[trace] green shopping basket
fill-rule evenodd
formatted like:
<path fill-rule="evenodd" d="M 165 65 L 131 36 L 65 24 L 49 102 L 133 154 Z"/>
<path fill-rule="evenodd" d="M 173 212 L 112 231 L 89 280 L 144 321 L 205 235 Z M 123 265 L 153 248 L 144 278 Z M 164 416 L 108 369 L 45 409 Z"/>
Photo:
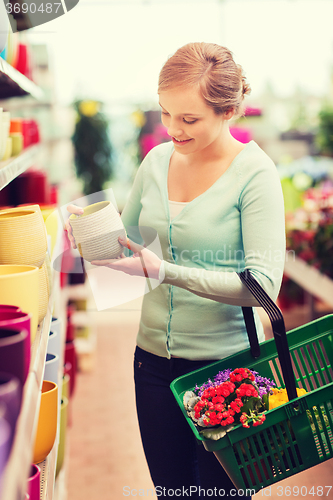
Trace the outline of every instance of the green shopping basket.
<path fill-rule="evenodd" d="M 327 460 L 333 457 L 333 314 L 323 317 L 286 333 L 283 318 L 280 310 L 251 275 L 245 272 L 238 275 L 268 314 L 272 323 L 274 338 L 254 346 L 254 350 L 248 349 L 229 357 L 175 379 L 171 385 L 171 389 L 197 439 L 202 442 L 207 451 L 213 452 L 237 488 L 257 491 Z M 266 421 L 258 427 L 244 428 L 239 424 L 220 439 L 215 441 L 202 436 L 184 408 L 183 396 L 186 391 L 193 390 L 196 385 L 201 386 L 220 371 L 229 368 L 248 367 L 275 381 L 277 387 L 286 388 L 290 402 L 266 412 Z M 297 398 L 296 386 L 306 390 L 307 394 Z M 249 322 L 255 323 L 244 314 L 251 344 L 253 346 L 249 330 Z"/>

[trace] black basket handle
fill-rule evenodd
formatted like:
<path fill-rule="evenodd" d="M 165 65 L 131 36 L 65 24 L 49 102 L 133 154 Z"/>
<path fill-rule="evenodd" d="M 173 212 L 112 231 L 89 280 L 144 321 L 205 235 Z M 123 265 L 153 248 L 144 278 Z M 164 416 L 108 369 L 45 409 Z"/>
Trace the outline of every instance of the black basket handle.
<path fill-rule="evenodd" d="M 284 320 L 281 310 L 276 305 L 249 271 L 244 271 L 238 274 L 242 282 L 249 290 L 261 306 L 266 312 L 271 322 L 278 355 L 289 400 L 297 398 L 296 384 L 290 356 Z M 260 354 L 260 348 L 255 327 L 252 308 L 250 307 L 243 307 L 242 309 L 250 343 L 252 355 L 257 358 Z"/>

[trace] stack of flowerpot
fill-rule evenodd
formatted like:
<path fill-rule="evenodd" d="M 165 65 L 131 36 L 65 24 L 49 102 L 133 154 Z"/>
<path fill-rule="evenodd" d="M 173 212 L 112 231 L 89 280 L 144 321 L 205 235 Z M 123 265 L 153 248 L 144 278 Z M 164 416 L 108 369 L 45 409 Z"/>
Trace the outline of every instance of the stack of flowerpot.
<path fill-rule="evenodd" d="M 3 475 L 10 453 L 14 437 L 16 424 L 22 401 L 22 391 L 29 373 L 31 346 L 35 339 L 38 326 L 44 319 L 48 309 L 50 285 L 47 265 L 48 259 L 46 229 L 39 205 L 26 206 L 0 211 L 0 364 L 1 369 L 0 378 L 0 491 L 1 491 Z M 46 457 L 45 453 L 53 446 L 57 424 L 58 386 L 54 381 L 44 381 L 42 389 L 39 419 L 45 423 L 39 423 L 37 433 L 43 428 L 42 442 L 46 445 L 39 455 L 34 457 L 35 463 Z"/>

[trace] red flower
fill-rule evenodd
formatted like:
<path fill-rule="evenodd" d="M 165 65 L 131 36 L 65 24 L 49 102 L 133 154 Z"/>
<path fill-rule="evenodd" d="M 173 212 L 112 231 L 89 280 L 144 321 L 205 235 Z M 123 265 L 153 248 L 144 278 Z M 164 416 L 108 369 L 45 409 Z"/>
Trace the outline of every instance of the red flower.
<path fill-rule="evenodd" d="M 242 396 L 251 397 L 258 397 L 258 393 L 254 386 L 250 384 L 248 384 L 242 383 L 239 388 L 236 389 L 236 393 L 238 397 L 244 397 Z"/>
<path fill-rule="evenodd" d="M 229 376 L 231 382 L 240 382 L 245 379 L 248 379 L 254 382 L 255 378 L 254 376 L 248 368 L 237 368 L 230 374 L 230 378 Z"/>

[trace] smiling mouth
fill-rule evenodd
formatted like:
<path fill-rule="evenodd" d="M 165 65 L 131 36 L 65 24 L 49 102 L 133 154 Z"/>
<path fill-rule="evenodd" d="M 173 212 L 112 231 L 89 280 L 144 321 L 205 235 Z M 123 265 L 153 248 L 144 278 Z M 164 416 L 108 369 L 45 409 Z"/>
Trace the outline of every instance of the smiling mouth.
<path fill-rule="evenodd" d="M 192 139 L 181 140 L 177 139 L 174 137 L 173 136 L 173 140 L 178 143 L 185 143 L 190 141 Z"/>

